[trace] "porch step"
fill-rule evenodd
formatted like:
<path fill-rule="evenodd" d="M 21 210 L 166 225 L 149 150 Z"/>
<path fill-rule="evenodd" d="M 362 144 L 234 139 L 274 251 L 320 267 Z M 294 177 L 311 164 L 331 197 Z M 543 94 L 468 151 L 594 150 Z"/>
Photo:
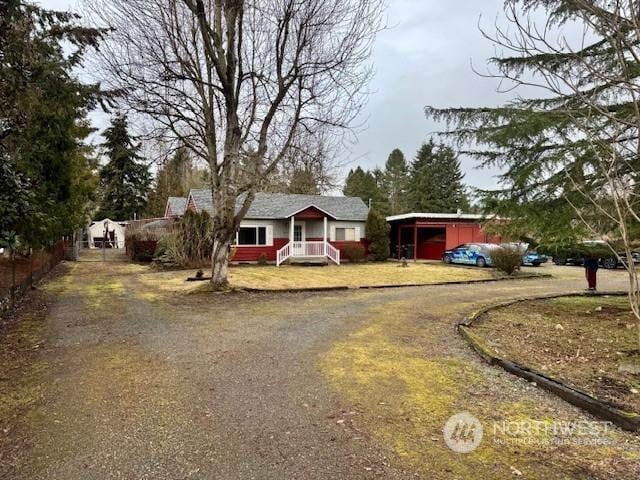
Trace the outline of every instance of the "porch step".
<path fill-rule="evenodd" d="M 329 261 L 328 257 L 312 257 L 297 256 L 288 258 L 288 263 L 292 265 L 300 265 L 319 266 L 323 266 L 328 265 Z"/>

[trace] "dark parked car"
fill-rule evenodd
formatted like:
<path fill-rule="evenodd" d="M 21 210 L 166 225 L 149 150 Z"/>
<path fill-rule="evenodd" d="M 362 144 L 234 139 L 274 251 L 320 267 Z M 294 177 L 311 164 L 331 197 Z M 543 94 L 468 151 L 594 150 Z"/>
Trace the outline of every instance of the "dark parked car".
<path fill-rule="evenodd" d="M 585 257 L 597 257 L 601 266 L 608 269 L 614 269 L 622 265 L 627 262 L 626 255 L 621 252 L 616 255 L 614 255 L 606 242 L 602 241 L 586 241 L 581 243 L 552 249 L 553 262 L 557 265 L 582 265 Z M 640 263 L 640 252 L 634 251 L 632 254 L 634 264 Z"/>

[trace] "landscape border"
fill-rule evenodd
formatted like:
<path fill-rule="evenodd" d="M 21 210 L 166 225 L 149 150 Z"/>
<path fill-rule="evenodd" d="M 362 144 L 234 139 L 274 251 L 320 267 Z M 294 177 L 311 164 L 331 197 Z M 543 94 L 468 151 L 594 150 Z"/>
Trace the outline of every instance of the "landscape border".
<path fill-rule="evenodd" d="M 510 306 L 521 302 L 567 297 L 581 296 L 585 297 L 610 296 L 625 296 L 629 293 L 622 291 L 600 292 L 588 292 L 580 291 L 578 292 L 522 297 L 503 302 L 492 304 L 481 308 L 464 317 L 456 326 L 457 331 L 483 360 L 490 365 L 496 365 L 508 372 L 531 382 L 535 382 L 540 387 L 555 394 L 566 401 L 585 410 L 599 418 L 611 421 L 622 429 L 635 432 L 640 430 L 640 414 L 623 410 L 620 406 L 614 403 L 601 400 L 582 390 L 571 386 L 560 380 L 513 361 L 503 359 L 499 357 L 472 332 L 473 323 L 491 311 Z"/>

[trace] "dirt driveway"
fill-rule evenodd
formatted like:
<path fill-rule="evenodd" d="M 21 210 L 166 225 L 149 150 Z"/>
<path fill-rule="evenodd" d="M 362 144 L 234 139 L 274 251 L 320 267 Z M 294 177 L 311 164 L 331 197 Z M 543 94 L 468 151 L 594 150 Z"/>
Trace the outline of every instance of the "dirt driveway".
<path fill-rule="evenodd" d="M 46 307 L 25 310 L 21 323 L 7 328 L 0 362 L 0 477 L 10 479 L 84 480 L 101 479 L 243 479 L 476 478 L 637 478 L 640 473 L 640 438 L 612 427 L 603 435 L 604 445 L 555 444 L 548 431 L 534 433 L 529 443 L 516 443 L 492 431 L 492 422 L 526 420 L 550 423 L 595 419 L 525 382 L 481 363 L 454 331 L 456 320 L 482 303 L 538 293 L 583 289 L 582 270 L 570 267 L 543 267 L 557 278 L 485 284 L 306 294 L 177 295 L 165 292 L 145 267 L 123 263 L 82 262 L 65 266 L 66 273 L 47 285 L 41 295 Z M 471 454 L 454 453 L 444 445 L 441 429 L 449 416 L 466 410 L 480 419 L 485 429 L 483 444 Z M 624 272 L 601 272 L 601 288 L 624 288 Z"/>

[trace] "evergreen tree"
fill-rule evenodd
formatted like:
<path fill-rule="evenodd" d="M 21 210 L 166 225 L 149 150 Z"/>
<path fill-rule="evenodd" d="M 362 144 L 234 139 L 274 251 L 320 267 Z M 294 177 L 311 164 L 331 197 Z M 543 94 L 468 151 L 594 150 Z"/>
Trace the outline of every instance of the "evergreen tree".
<path fill-rule="evenodd" d="M 16 189 L 15 206 L 9 231 L 3 221 L 2 230 L 14 232 L 24 244 L 36 246 L 50 243 L 86 223 L 96 180 L 92 172 L 94 165 L 91 149 L 83 143 L 91 131 L 85 119 L 87 111 L 93 108 L 100 92 L 97 86 L 82 84 L 72 72 L 81 64 L 87 49 L 96 46 L 104 32 L 76 24 L 77 16 L 71 13 L 50 11 L 21 0 L 0 1 L 0 117 L 0 159 L 6 168 L 1 171 L 3 188 L 13 184 Z M 15 212 L 24 212 L 16 217 Z"/>
<path fill-rule="evenodd" d="M 427 107 L 427 114 L 452 126 L 448 134 L 452 139 L 475 147 L 470 153 L 482 167 L 501 169 L 499 189 L 480 192 L 485 212 L 509 217 L 510 221 L 501 225 L 502 231 L 515 236 L 525 233 L 552 243 L 567 243 L 595 235 L 626 236 L 640 223 L 631 212 L 622 219 L 613 205 L 611 193 L 619 186 L 640 184 L 640 134 L 637 101 L 639 92 L 640 64 L 636 52 L 638 45 L 637 1 L 506 0 L 505 11 L 511 27 L 508 31 L 497 31 L 494 40 L 505 54 L 489 61 L 496 69 L 495 77 L 508 79 L 514 89 L 523 85 L 529 93 L 539 87 L 540 97 L 518 97 L 507 105 L 496 107 L 436 109 Z M 586 31 L 583 44 L 560 41 L 568 22 Z M 640 211 L 640 195 L 628 195 L 628 187 L 624 207 Z M 536 26 L 537 21 L 547 22 L 544 27 Z"/>
<path fill-rule="evenodd" d="M 20 238 L 24 238 L 32 231 L 34 223 L 39 223 L 42 219 L 37 217 L 43 215 L 37 211 L 35 193 L 30 187 L 24 176 L 20 174 L 10 160 L 4 154 L 0 159 L 0 247 L 8 247 L 14 250 Z"/>
<path fill-rule="evenodd" d="M 398 149 L 394 149 L 389 156 L 385 165 L 384 177 L 385 193 L 388 199 L 389 210 L 389 214 L 394 215 L 405 213 L 408 211 L 408 193 L 409 171 L 409 166 L 402 151 Z"/>
<path fill-rule="evenodd" d="M 491 60 L 497 71 L 495 76 L 510 82 L 510 91 L 523 86 L 528 94 L 538 86 L 540 97 L 518 97 L 505 106 L 493 108 L 426 109 L 434 119 L 449 122 L 449 134 L 458 141 L 473 145 L 481 166 L 498 168 L 503 172 L 498 190 L 483 192 L 487 210 L 511 218 L 502 229 L 513 235 L 526 234 L 542 239 L 546 250 L 553 252 L 564 244 L 587 238 L 608 239 L 611 253 L 623 251 L 627 259 L 632 256 L 634 237 L 640 230 L 640 154 L 640 111 L 637 104 L 640 93 L 640 72 L 638 14 L 638 0 L 506 0 L 504 9 L 509 26 L 495 34 L 493 40 L 505 55 Z M 640 284 L 637 264 L 624 262 L 629 284 L 629 302 L 640 332 Z M 580 38 L 573 42 L 565 39 L 565 29 L 580 31 Z"/>
<path fill-rule="evenodd" d="M 390 227 L 385 218 L 381 213 L 374 208 L 371 208 L 367 217 L 366 228 L 367 238 L 369 241 L 369 252 L 373 261 L 386 261 L 390 255 L 390 239 L 389 237 Z"/>
<path fill-rule="evenodd" d="M 97 218 L 110 218 L 114 220 L 122 220 L 131 219 L 143 212 L 147 203 L 147 197 L 151 181 L 148 166 L 143 163 L 139 154 L 140 144 L 135 144 L 129 133 L 127 119 L 121 114 L 112 119 L 111 125 L 103 133 L 105 139 L 104 147 L 108 161 L 100 171 L 102 195 L 100 210 L 96 215 Z"/>
<path fill-rule="evenodd" d="M 431 140 L 421 146 L 411 167 L 411 175 L 408 186 L 409 194 L 409 204 L 410 210 L 423 212 L 444 213 L 450 213 L 455 212 L 459 209 L 468 211 L 469 205 L 463 181 L 463 175 L 460 168 L 460 163 L 455 153 L 451 148 L 444 145 L 437 145 Z"/>
<path fill-rule="evenodd" d="M 371 207 L 376 209 L 383 215 L 387 216 L 390 212 L 389 203 L 389 193 L 387 188 L 385 172 L 377 166 L 371 173 L 375 181 L 376 187 L 374 191 L 374 195 L 372 198 Z"/>
<path fill-rule="evenodd" d="M 347 176 L 343 192 L 345 196 L 356 197 L 360 197 L 368 205 L 376 206 L 376 208 L 383 209 L 386 207 L 386 200 L 380 188 L 382 173 L 378 170 L 372 172 L 363 170 L 359 165 L 355 170 L 351 170 Z"/>

